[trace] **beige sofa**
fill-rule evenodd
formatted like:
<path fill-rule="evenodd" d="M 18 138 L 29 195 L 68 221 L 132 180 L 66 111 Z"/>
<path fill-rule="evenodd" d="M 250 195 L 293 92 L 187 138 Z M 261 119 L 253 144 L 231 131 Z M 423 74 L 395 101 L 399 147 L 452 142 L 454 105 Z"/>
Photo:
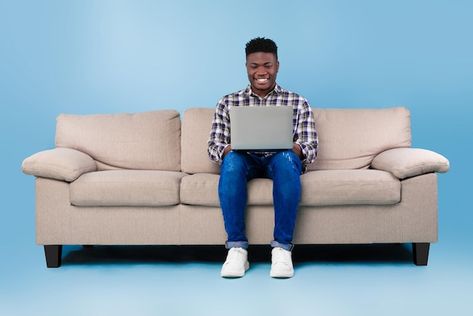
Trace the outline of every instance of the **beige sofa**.
<path fill-rule="evenodd" d="M 60 115 L 57 119 L 56 148 L 36 153 L 23 161 L 22 169 L 25 173 L 36 176 L 36 242 L 44 247 L 48 267 L 60 267 L 62 245 L 223 245 L 226 239 L 217 191 L 220 167 L 209 160 L 207 154 L 207 144 L 214 108 L 195 108 L 185 111 L 181 122 L 179 112 L 168 110 L 131 114 L 101 115 Z M 413 243 L 414 263 L 426 266 L 430 243 L 437 241 L 437 172 L 446 172 L 450 166 L 448 160 L 432 151 L 411 148 L 410 113 L 406 108 L 399 107 L 382 109 L 315 109 L 314 113 L 320 141 L 318 159 L 301 178 L 302 194 L 294 240 L 294 244 L 399 243 Z M 249 182 L 247 217 L 247 231 L 250 244 L 267 244 L 272 240 L 273 226 L 272 181 L 268 179 L 255 179 Z"/>

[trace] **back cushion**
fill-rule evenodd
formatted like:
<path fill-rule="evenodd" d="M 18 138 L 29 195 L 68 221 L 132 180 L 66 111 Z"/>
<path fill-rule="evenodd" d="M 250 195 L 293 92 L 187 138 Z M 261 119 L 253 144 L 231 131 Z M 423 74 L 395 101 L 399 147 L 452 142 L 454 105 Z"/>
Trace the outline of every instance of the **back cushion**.
<path fill-rule="evenodd" d="M 313 109 L 319 139 L 318 156 L 315 162 L 309 166 L 309 170 L 332 169 L 356 169 L 369 167 L 375 155 L 383 151 L 391 148 L 411 146 L 410 112 L 405 108 L 397 107 L 398 108 L 374 109 Z"/>
<path fill-rule="evenodd" d="M 406 108 L 400 107 L 396 108 L 376 109 L 313 109 L 319 140 L 318 156 L 315 163 L 309 165 L 309 170 L 338 169 L 357 169 L 369 167 L 375 155 L 387 149 L 401 147 L 410 147 L 411 143 L 410 114 Z M 215 108 L 193 108 L 185 111 L 182 126 L 182 171 L 189 173 L 219 173 L 219 166 L 209 160 L 207 152 L 207 141 L 209 137 L 213 115 Z"/>
<path fill-rule="evenodd" d="M 182 171 L 188 173 L 199 173 L 203 172 L 208 173 L 219 173 L 219 165 L 211 161 L 208 156 L 207 149 L 208 147 L 207 142 L 209 138 L 213 116 L 215 109 L 205 108 L 192 108 L 185 111 L 182 123 L 182 140 L 181 144 L 182 150 Z"/>
<path fill-rule="evenodd" d="M 173 109 L 157 111 L 129 114 L 72 115 L 62 114 L 58 116 L 56 130 L 56 146 L 76 149 L 88 154 L 100 164 L 109 168 L 143 169 L 175 171 L 180 171 L 180 122 L 179 113 Z"/>

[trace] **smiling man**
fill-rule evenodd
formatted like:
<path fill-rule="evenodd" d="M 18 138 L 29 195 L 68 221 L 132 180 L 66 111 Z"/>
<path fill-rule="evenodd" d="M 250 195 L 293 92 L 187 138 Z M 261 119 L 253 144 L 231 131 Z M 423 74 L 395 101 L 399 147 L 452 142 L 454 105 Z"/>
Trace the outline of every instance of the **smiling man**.
<path fill-rule="evenodd" d="M 246 44 L 246 67 L 250 85 L 245 89 L 225 96 L 218 102 L 213 119 L 208 146 L 209 158 L 221 165 L 218 191 L 227 237 L 226 247 L 229 251 L 220 273 L 222 277 L 242 277 L 249 267 L 247 256 L 248 241 L 245 230 L 245 210 L 247 202 L 247 181 L 258 177 L 273 179 L 273 200 L 275 215 L 275 221 L 272 248 L 272 262 L 270 276 L 278 278 L 288 278 L 294 275 L 291 253 L 293 246 L 292 242 L 297 211 L 301 193 L 300 175 L 305 170 L 305 166 L 316 159 L 318 140 L 312 111 L 306 99 L 279 86 L 276 82 L 279 64 L 276 44 L 270 39 L 257 37 Z M 293 110 L 293 150 L 273 152 L 233 151 L 231 144 L 231 129 L 229 109 L 238 106 L 290 106 Z"/>

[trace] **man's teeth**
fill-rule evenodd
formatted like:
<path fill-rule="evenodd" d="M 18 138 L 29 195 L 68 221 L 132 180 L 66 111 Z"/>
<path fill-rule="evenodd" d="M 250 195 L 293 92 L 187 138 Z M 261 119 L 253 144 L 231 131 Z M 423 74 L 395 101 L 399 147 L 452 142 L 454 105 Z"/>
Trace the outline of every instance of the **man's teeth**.
<path fill-rule="evenodd" d="M 269 80 L 265 78 L 264 78 L 262 79 L 257 79 L 258 82 L 265 82 Z"/>

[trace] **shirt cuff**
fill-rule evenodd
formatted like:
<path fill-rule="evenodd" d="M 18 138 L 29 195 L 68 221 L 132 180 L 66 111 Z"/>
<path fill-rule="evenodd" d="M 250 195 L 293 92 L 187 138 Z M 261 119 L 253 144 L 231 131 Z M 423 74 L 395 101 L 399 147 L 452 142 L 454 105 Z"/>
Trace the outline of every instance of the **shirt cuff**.
<path fill-rule="evenodd" d="M 223 147 L 219 147 L 221 148 L 219 154 L 219 158 L 220 162 L 223 160 L 224 152 L 227 147 L 231 145 L 229 144 L 224 145 Z"/>

